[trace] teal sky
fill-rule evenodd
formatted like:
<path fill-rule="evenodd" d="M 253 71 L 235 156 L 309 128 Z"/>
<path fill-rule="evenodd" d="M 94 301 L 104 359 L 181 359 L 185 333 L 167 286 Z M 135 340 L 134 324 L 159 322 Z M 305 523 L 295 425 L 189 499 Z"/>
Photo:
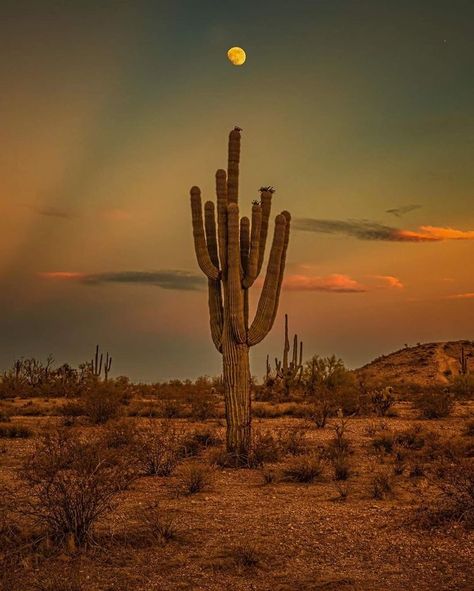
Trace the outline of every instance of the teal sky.
<path fill-rule="evenodd" d="M 247 214 L 261 184 L 276 185 L 275 208 L 291 210 L 293 221 L 286 283 L 274 332 L 253 351 L 253 373 L 263 374 L 265 353 L 280 354 L 283 313 L 290 313 L 290 326 L 305 341 L 306 355 L 338 353 L 353 367 L 409 342 L 473 338 L 474 279 L 471 265 L 474 234 L 474 4 L 469 1 L 298 1 L 292 2 L 100 2 L 3 2 L 0 11 L 0 118 L 2 132 L 0 208 L 0 367 L 6 367 L 18 356 L 54 357 L 76 363 L 90 357 L 97 341 L 114 354 L 114 372 L 146 380 L 219 373 L 220 362 L 208 335 L 206 298 L 192 248 L 188 188 L 198 183 L 207 199 L 213 197 L 214 170 L 225 165 L 227 132 L 238 123 L 243 129 L 241 207 Z M 225 55 L 232 45 L 242 45 L 249 57 L 243 67 L 232 67 Z"/>

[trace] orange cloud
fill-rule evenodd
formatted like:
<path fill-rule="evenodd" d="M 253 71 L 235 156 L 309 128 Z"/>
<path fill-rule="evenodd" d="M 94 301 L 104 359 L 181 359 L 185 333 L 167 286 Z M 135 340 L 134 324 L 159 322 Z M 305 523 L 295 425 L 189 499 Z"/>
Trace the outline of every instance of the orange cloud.
<path fill-rule="evenodd" d="M 404 286 L 400 279 L 394 276 L 386 275 L 375 275 L 374 277 L 382 282 L 384 287 L 387 287 L 400 289 L 404 288 Z"/>
<path fill-rule="evenodd" d="M 432 241 L 455 240 L 474 240 L 474 231 L 465 231 L 447 227 L 425 226 L 421 226 L 418 231 L 397 230 L 397 233 L 401 240 L 414 241 Z"/>
<path fill-rule="evenodd" d="M 285 280 L 283 285 L 286 289 L 294 291 L 319 291 L 345 293 L 359 293 L 367 291 L 366 287 L 348 276 L 343 274 L 332 274 L 324 277 L 320 276 L 316 276 L 296 275 L 289 275 Z"/>
<path fill-rule="evenodd" d="M 59 272 L 42 272 L 38 273 L 39 276 L 45 278 L 49 279 L 72 280 L 79 280 L 85 278 L 86 274 L 78 272 L 57 271 Z"/>
<path fill-rule="evenodd" d="M 455 294 L 447 296 L 448 299 L 474 299 L 474 292 L 465 292 L 467 293 L 463 293 Z"/>

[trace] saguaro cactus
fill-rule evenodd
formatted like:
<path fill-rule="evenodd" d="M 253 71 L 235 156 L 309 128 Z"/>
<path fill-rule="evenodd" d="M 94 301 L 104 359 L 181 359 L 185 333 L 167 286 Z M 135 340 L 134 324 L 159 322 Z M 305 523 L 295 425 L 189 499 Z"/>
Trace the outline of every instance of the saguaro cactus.
<path fill-rule="evenodd" d="M 298 340 L 298 335 L 294 334 L 293 341 L 292 356 L 289 362 L 290 346 L 288 324 L 288 315 L 285 313 L 285 330 L 283 354 L 283 362 L 275 357 L 275 362 L 276 376 L 282 381 L 285 395 L 287 398 L 290 394 L 291 388 L 300 383 L 302 377 L 303 367 L 303 342 Z"/>
<path fill-rule="evenodd" d="M 246 458 L 251 442 L 251 418 L 249 348 L 263 340 L 272 327 L 277 311 L 284 271 L 291 217 L 287 210 L 276 216 L 274 234 L 267 269 L 254 320 L 249 325 L 249 290 L 258 276 L 263 264 L 271 207 L 273 188 L 264 186 L 260 190 L 260 201 L 253 202 L 251 223 L 248 217 L 239 218 L 238 195 L 241 130 L 235 127 L 229 135 L 227 172 L 219 168 L 216 173 L 217 215 L 217 229 L 214 203 L 208 200 L 204 206 L 204 223 L 202 214 L 201 193 L 198 186 L 191 187 L 191 203 L 194 243 L 198 264 L 208 279 L 208 298 L 211 335 L 215 346 L 223 358 L 223 374 L 227 427 L 227 451 L 239 458 Z"/>

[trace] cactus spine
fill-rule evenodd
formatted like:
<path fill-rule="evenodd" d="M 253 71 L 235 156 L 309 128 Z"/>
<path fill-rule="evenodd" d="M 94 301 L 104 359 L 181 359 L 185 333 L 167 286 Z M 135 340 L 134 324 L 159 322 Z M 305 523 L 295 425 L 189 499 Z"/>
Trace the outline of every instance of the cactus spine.
<path fill-rule="evenodd" d="M 290 215 L 286 210 L 276 216 L 274 234 L 265 278 L 254 320 L 249 324 L 248 291 L 259 275 L 263 262 L 270 215 L 273 189 L 261 188 L 261 201 L 253 203 L 251 221 L 246 217 L 239 218 L 238 195 L 241 130 L 236 128 L 229 133 L 227 173 L 222 169 L 216 171 L 217 225 L 214 203 L 210 201 L 205 202 L 203 219 L 200 188 L 195 186 L 191 188 L 191 211 L 195 251 L 198 264 L 208 279 L 208 299 L 211 335 L 215 346 L 222 355 L 227 428 L 227 450 L 237 458 L 246 458 L 251 442 L 251 424 L 249 348 L 263 340 L 272 327 L 277 311 L 284 271 L 290 226 Z"/>

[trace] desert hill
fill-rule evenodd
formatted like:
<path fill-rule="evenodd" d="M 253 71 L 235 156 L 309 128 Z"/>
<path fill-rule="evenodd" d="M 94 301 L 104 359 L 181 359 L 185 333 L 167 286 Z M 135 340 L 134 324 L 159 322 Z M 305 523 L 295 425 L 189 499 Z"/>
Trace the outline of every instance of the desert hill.
<path fill-rule="evenodd" d="M 373 385 L 381 383 L 390 383 L 394 385 L 407 384 L 415 384 L 423 386 L 448 383 L 450 379 L 461 373 L 461 354 L 463 348 L 469 372 L 474 372 L 474 341 L 463 340 L 444 342 L 426 343 L 404 348 L 390 354 L 382 356 L 356 370 L 356 376 L 368 385 Z"/>

